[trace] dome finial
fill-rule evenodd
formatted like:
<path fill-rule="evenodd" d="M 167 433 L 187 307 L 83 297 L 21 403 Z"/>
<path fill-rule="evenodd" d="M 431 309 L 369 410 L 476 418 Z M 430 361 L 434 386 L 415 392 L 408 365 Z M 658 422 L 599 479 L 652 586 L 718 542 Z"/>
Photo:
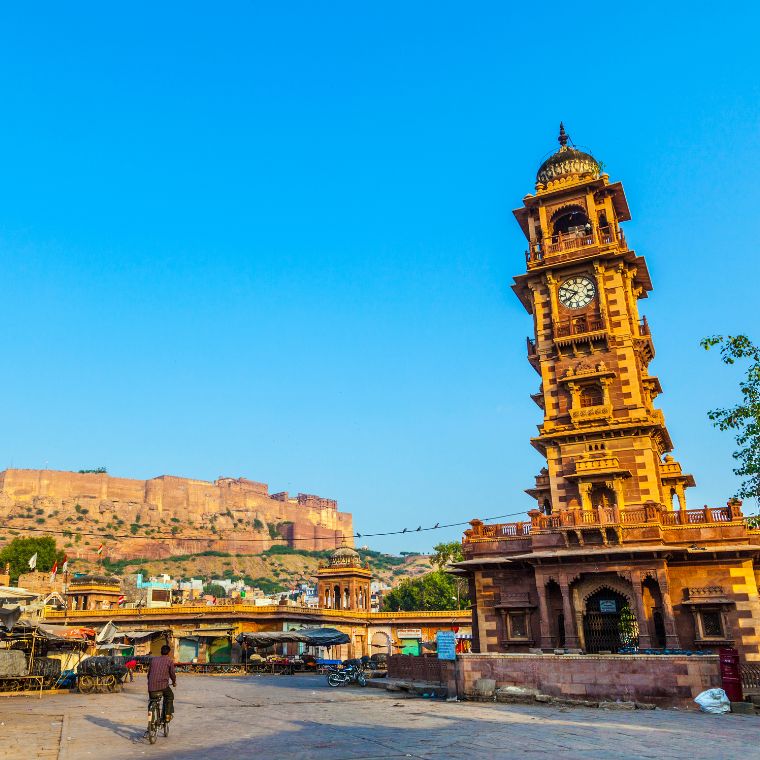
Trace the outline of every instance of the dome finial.
<path fill-rule="evenodd" d="M 560 122 L 560 129 L 558 138 L 557 138 L 562 148 L 566 147 L 568 140 L 568 136 L 565 130 L 563 122 Z"/>

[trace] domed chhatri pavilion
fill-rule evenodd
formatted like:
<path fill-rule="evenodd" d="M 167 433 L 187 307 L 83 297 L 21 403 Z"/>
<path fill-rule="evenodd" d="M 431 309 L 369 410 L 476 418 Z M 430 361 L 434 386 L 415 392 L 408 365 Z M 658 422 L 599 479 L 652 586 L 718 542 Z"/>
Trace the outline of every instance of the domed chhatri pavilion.
<path fill-rule="evenodd" d="M 475 519 L 465 534 L 459 572 L 469 577 L 473 611 L 474 649 L 481 653 L 566 649 L 588 653 L 651 650 L 714 650 L 733 645 L 746 660 L 760 660 L 760 530 L 743 518 L 740 501 L 730 500 L 726 506 L 687 508 L 686 490 L 696 483 L 670 453 L 674 447 L 662 411 L 654 405 L 663 388 L 649 366 L 656 353 L 650 328 L 638 306 L 653 288 L 645 259 L 630 249 L 620 225 L 632 218 L 621 182 L 611 182 L 597 159 L 575 147 L 560 124 L 559 149 L 540 165 L 533 194 L 528 194 L 514 214 L 526 238 L 525 271 L 514 278 L 513 291 L 532 318 L 533 335 L 527 339 L 527 359 L 538 375 L 532 398 L 541 411 L 537 434 L 530 442 L 546 461 L 527 492 L 536 501 L 527 521 L 489 526 Z"/>
<path fill-rule="evenodd" d="M 317 570 L 319 606 L 328 609 L 357 610 L 370 611 L 370 594 L 371 572 L 368 563 L 362 564 L 360 556 L 355 550 L 344 544 L 332 553 L 326 564 L 322 562 Z"/>

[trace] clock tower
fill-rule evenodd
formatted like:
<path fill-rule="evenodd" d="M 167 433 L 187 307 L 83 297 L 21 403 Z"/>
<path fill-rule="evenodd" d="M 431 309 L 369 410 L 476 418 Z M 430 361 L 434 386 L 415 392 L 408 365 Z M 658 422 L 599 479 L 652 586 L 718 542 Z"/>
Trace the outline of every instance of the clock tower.
<path fill-rule="evenodd" d="M 653 288 L 644 258 L 629 249 L 621 225 L 631 218 L 622 183 L 612 182 L 594 157 L 575 148 L 560 124 L 559 149 L 539 167 L 534 194 L 527 195 L 515 215 L 527 239 L 526 272 L 514 278 L 513 290 L 533 319 L 534 337 L 527 340 L 528 360 L 540 377 L 538 390 L 532 397 L 544 414 L 532 443 L 547 461 L 528 493 L 536 499 L 539 512 L 561 518 L 562 511 L 608 509 L 611 515 L 627 508 L 653 503 L 686 511 L 685 489 L 695 482 L 669 454 L 673 447 L 662 412 L 653 405 L 661 389 L 659 379 L 648 371 L 655 353 L 649 325 L 639 311 L 639 301 Z"/>

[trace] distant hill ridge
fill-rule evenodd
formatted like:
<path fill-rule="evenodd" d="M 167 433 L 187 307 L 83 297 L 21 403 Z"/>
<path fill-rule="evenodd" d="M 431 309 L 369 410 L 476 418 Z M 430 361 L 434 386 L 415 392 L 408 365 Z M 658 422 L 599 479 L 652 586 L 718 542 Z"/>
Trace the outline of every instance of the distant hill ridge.
<path fill-rule="evenodd" d="M 30 528 L 71 533 L 58 543 L 68 544 L 72 556 L 88 557 L 99 543 L 81 533 L 98 532 L 113 558 L 142 557 L 157 558 L 212 549 L 247 553 L 262 551 L 275 544 L 283 544 L 305 550 L 319 550 L 332 548 L 344 542 L 353 546 L 352 514 L 338 511 L 337 501 L 307 494 L 292 497 L 286 492 L 270 494 L 267 484 L 241 478 L 221 477 L 213 482 L 167 475 L 145 480 L 112 477 L 104 472 L 75 472 L 48 470 L 8 469 L 0 473 L 0 514 L 5 534 L 2 540 L 9 540 L 15 532 Z M 160 541 L 156 539 L 158 533 L 172 536 Z"/>

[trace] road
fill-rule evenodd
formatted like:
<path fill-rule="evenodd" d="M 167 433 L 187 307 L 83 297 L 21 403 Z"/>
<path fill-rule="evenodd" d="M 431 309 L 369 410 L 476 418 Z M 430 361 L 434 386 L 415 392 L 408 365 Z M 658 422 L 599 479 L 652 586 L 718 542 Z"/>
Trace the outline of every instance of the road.
<path fill-rule="evenodd" d="M 121 693 L 92 695 L 64 694 L 46 696 L 40 700 L 29 697 L 0 698 L 0 756 L 7 760 L 29 760 L 33 758 L 119 760 L 146 758 L 181 760 L 242 760 L 246 758 L 317 760 L 346 760 L 394 758 L 491 760 L 534 755 L 572 760 L 611 758 L 688 758 L 692 760 L 750 757 L 760 745 L 760 718 L 752 716 L 711 716 L 690 712 L 665 710 L 624 712 L 539 705 L 507 705 L 435 701 L 401 696 L 372 688 L 328 688 L 323 677 L 313 676 L 181 676 L 176 694 L 176 714 L 168 739 L 160 735 L 152 747 L 143 736 L 147 715 L 144 676 L 140 676 Z"/>

